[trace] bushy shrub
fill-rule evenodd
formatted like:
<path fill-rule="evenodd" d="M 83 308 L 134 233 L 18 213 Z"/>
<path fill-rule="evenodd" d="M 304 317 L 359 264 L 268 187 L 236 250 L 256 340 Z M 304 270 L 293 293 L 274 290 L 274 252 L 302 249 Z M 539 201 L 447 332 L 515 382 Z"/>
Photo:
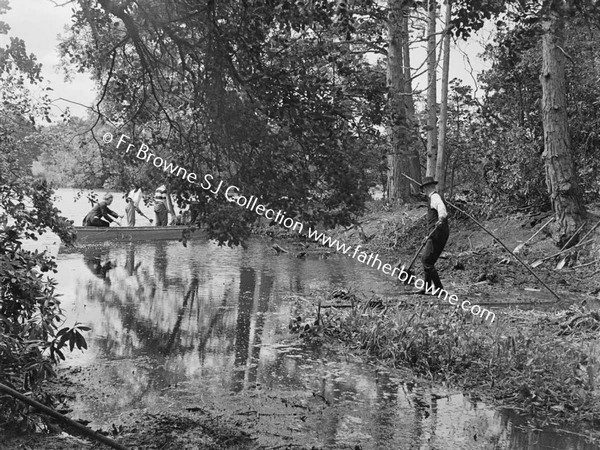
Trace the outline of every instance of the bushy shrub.
<path fill-rule="evenodd" d="M 71 243 L 75 237 L 71 223 L 66 220 L 52 204 L 53 192 L 46 182 L 22 176 L 6 156 L 11 154 L 10 139 L 0 142 L 7 151 L 0 158 L 0 212 L 3 217 L 0 232 L 0 382 L 19 391 L 40 397 L 40 381 L 54 375 L 53 364 L 64 357 L 61 349 L 69 343 L 70 348 L 86 348 L 86 342 L 81 332 L 88 328 L 80 326 L 58 329 L 62 320 L 60 304 L 55 291 L 56 283 L 47 275 L 56 271 L 56 261 L 45 252 L 27 251 L 22 248 L 22 240 L 35 238 L 51 229 L 66 243 Z M 4 395 L 0 400 L 0 424 L 8 428 L 16 426 L 28 428 L 35 424 L 25 406 Z"/>

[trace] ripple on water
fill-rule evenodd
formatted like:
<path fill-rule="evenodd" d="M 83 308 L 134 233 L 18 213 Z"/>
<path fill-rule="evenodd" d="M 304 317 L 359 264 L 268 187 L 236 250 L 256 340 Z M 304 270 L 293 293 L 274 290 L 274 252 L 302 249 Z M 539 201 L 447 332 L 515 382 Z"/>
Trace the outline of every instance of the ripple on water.
<path fill-rule="evenodd" d="M 455 449 L 595 448 L 574 435 L 519 430 L 519 420 L 451 392 L 436 391 L 404 382 L 401 374 L 391 371 L 378 371 L 370 365 L 334 356 L 318 348 L 309 349 L 291 341 L 286 329 L 293 308 L 286 296 L 342 287 L 378 292 L 393 289 L 384 275 L 344 257 L 298 259 L 291 255 L 274 255 L 267 241 L 252 240 L 248 250 L 223 248 L 200 240 L 190 242 L 187 248 L 176 242 L 139 243 L 82 247 L 76 252 L 58 255 L 59 272 L 56 276 L 68 325 L 77 321 L 90 325 L 89 351 L 70 354 L 68 363 L 82 372 L 77 377 L 103 389 L 104 395 L 84 396 L 76 401 L 73 416 L 92 420 L 91 427 L 108 427 L 121 415 L 136 409 L 177 408 L 191 404 L 212 405 L 230 415 L 256 415 L 263 436 L 284 435 L 308 445 L 357 445 L 380 449 L 424 448 Z"/>

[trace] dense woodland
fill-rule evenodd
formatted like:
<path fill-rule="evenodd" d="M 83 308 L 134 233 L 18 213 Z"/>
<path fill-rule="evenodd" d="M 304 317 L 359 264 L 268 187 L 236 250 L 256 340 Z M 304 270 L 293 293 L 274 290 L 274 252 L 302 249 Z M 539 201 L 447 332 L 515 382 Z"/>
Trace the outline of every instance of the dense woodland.
<path fill-rule="evenodd" d="M 195 2 L 163 1 L 141 2 L 73 1 L 75 24 L 61 46 L 66 69 L 91 72 L 98 83 L 99 97 L 86 123 L 71 123 L 41 131 L 43 143 L 34 170 L 60 186 L 127 188 L 135 180 L 152 189 L 159 175 L 97 140 L 103 131 L 116 128 L 181 165 L 226 180 L 308 223 L 351 225 L 363 210 L 369 186 L 382 185 L 389 201 L 412 202 L 417 191 L 401 173 L 419 179 L 424 173 L 440 178 L 447 196 L 463 198 L 474 211 L 491 215 L 515 208 L 558 209 L 557 241 L 569 236 L 583 219 L 583 202 L 594 200 L 598 191 L 597 125 L 598 13 L 592 2 L 452 2 L 450 6 L 415 2 L 369 2 L 288 1 L 278 2 Z M 458 40 L 472 39 L 472 33 L 483 26 L 496 30 L 483 56 L 493 67 L 479 76 L 477 93 L 461 79 L 448 80 L 449 49 Z M 220 239 L 238 241 L 234 223 L 254 220 L 218 201 L 206 208 L 206 223 L 228 222 Z M 173 178 L 172 187 L 183 202 L 194 193 L 190 186 Z M 427 41 L 428 61 L 410 60 L 411 50 Z M 414 92 L 412 80 L 426 71 L 429 83 L 422 92 Z M 65 145 L 63 135 L 78 135 Z"/>
<path fill-rule="evenodd" d="M 42 351 L 24 346 L 27 339 L 40 339 L 57 360 L 67 342 L 82 346 L 77 329 L 55 335 L 53 287 L 30 273 L 30 267 L 53 268 L 40 256 L 18 254 L 20 237 L 49 226 L 69 241 L 68 225 L 43 204 L 52 196 L 49 186 L 126 189 L 139 182 L 150 192 L 165 175 L 101 140 L 104 132 L 122 133 L 150 146 L 160 156 L 200 174 L 209 173 L 306 223 L 330 227 L 354 224 L 364 210 L 371 186 L 381 186 L 389 203 L 418 201 L 417 190 L 402 174 L 417 178 L 429 174 L 441 180 L 446 197 L 462 200 L 469 211 L 488 217 L 516 209 L 555 210 L 555 241 L 564 243 L 585 219 L 585 204 L 597 200 L 600 192 L 600 12 L 594 1 L 521 1 L 467 0 L 440 2 L 347 0 L 196 0 L 73 0 L 64 7 L 73 7 L 73 24 L 60 46 L 65 70 L 91 73 L 97 85 L 98 98 L 87 119 L 53 116 L 50 97 L 32 100 L 26 85 L 41 83 L 39 64 L 18 38 L 0 52 L 0 198 L 2 210 L 17 219 L 17 228 L 1 234 L 0 379 L 30 389 L 52 370 L 42 363 Z M 209 202 L 205 191 L 178 178 L 165 178 L 181 204 L 194 197 L 204 205 L 201 220 L 208 225 L 211 237 L 233 245 L 242 242 L 256 216 L 218 197 Z M 449 49 L 458 40 L 471 38 L 483 26 L 496 30 L 483 55 L 492 67 L 479 76 L 477 93 L 462 80 L 448 80 Z M 411 60 L 411 49 L 427 43 L 427 61 Z M 421 93 L 413 89 L 413 79 L 426 71 L 429 83 Z M 43 318 L 33 328 L 24 324 L 40 310 Z M 8 0 L 0 0 L 0 14 L 7 9 Z M 25 177 L 32 168 L 38 181 Z M 8 33 L 7 25 L 0 22 L 0 32 Z"/>

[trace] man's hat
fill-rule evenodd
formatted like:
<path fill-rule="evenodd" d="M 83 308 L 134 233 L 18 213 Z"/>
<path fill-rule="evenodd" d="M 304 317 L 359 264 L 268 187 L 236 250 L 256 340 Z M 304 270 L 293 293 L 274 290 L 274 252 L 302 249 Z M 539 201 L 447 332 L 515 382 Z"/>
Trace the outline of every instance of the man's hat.
<path fill-rule="evenodd" d="M 436 185 L 439 183 L 432 178 L 434 177 L 425 177 L 424 176 L 423 181 L 420 186 L 422 188 L 429 185 Z"/>

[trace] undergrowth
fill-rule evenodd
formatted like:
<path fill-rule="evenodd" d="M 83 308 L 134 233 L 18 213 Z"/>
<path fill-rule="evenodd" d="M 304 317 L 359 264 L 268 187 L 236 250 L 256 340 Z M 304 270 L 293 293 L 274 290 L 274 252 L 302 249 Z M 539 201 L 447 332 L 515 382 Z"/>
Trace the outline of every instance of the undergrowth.
<path fill-rule="evenodd" d="M 470 390 L 477 397 L 489 399 L 540 419 L 541 425 L 578 422 L 584 420 L 593 425 L 598 425 L 600 405 L 595 387 L 598 359 L 594 339 L 598 331 L 589 332 L 577 330 L 570 334 L 564 334 L 558 319 L 550 313 L 506 312 L 495 324 L 490 325 L 459 310 L 452 312 L 434 305 L 377 309 L 368 307 L 372 300 L 345 311 L 330 311 L 323 321 L 323 330 L 326 336 L 337 338 L 353 347 L 364 351 L 381 362 L 396 367 L 408 367 L 421 376 Z"/>

